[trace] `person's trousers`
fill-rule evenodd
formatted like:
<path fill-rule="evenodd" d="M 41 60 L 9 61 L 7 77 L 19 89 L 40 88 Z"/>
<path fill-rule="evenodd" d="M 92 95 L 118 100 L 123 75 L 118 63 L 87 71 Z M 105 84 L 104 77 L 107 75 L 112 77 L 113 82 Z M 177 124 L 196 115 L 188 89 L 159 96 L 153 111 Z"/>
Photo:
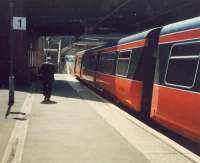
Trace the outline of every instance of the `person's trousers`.
<path fill-rule="evenodd" d="M 52 87 L 52 82 L 43 82 L 43 94 L 45 97 L 46 98 L 50 98 L 51 97 Z"/>

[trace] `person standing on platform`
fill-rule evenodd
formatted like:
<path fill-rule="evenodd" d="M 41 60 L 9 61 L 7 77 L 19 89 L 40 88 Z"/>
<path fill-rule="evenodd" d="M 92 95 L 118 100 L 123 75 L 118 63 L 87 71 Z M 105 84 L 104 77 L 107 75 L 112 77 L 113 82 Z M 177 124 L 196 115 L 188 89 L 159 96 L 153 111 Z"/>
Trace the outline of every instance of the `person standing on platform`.
<path fill-rule="evenodd" d="M 43 88 L 44 101 L 49 101 L 51 96 L 53 81 L 54 83 L 54 73 L 56 72 L 56 68 L 54 64 L 52 63 L 51 62 L 51 57 L 47 57 L 47 58 L 46 62 L 43 63 L 40 68 L 39 72 L 40 78 L 42 82 Z"/>

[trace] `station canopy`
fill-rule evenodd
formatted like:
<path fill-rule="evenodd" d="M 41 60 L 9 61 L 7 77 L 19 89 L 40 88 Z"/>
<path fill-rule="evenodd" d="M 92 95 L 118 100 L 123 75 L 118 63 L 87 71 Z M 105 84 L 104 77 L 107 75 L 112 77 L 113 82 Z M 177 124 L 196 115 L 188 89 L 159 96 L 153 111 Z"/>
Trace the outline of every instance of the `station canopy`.
<path fill-rule="evenodd" d="M 29 21 L 29 25 L 36 33 L 46 35 L 52 34 L 50 35 L 74 34 L 78 35 L 84 32 L 89 33 L 108 33 L 113 32 L 120 33 L 135 32 L 150 28 L 167 24 L 181 20 L 191 18 L 200 15 L 200 9 L 199 11 L 200 1 L 198 0 L 14 0 L 23 3 L 25 16 L 26 15 Z"/>

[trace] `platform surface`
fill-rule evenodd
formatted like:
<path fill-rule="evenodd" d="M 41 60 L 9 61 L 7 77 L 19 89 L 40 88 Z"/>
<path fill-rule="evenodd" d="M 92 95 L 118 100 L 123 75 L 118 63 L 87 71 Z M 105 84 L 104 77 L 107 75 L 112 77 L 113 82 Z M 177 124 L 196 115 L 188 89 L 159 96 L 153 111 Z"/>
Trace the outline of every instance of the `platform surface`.
<path fill-rule="evenodd" d="M 15 162 L 28 163 L 109 163 L 190 163 L 199 161 L 199 157 L 194 155 L 187 150 L 183 149 L 179 150 L 171 146 L 168 139 L 161 135 L 161 138 L 154 133 L 156 132 L 146 126 L 133 117 L 129 115 L 107 101 L 97 96 L 73 77 L 68 75 L 56 75 L 56 80 L 54 84 L 53 95 L 50 102 L 43 102 L 43 97 L 40 90 L 40 86 L 34 84 L 35 90 L 28 95 L 22 107 L 21 112 L 27 115 L 19 115 L 11 135 L 9 143 L 2 158 L 1 163 Z"/>

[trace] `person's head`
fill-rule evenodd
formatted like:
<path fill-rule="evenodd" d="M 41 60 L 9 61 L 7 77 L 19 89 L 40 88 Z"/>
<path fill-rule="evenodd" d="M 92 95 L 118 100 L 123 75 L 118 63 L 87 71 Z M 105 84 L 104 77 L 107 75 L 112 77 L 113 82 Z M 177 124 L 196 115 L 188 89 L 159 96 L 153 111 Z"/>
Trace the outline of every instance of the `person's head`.
<path fill-rule="evenodd" d="M 51 57 L 47 57 L 46 60 L 48 62 L 52 61 L 51 60 Z"/>

